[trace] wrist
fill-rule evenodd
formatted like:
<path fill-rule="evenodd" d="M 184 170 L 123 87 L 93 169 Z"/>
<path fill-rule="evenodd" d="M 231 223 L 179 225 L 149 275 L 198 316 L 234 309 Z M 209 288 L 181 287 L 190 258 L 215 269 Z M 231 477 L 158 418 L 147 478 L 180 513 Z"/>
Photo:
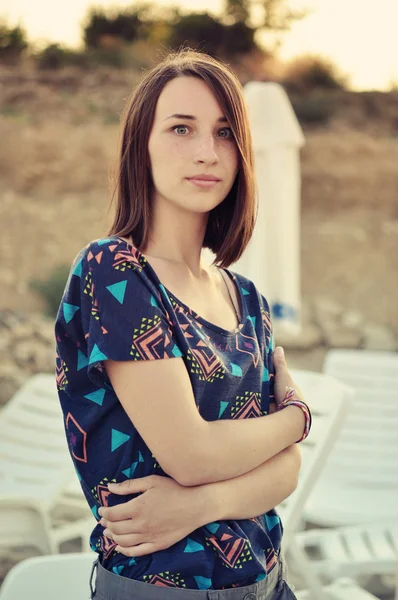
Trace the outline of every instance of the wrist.
<path fill-rule="evenodd" d="M 288 411 L 288 414 L 290 414 L 290 418 L 294 421 L 294 431 L 295 441 L 299 440 L 302 437 L 306 422 L 305 421 L 305 416 L 302 410 L 298 407 L 294 405 L 289 405 L 283 408 L 284 411 Z"/>
<path fill-rule="evenodd" d="M 200 527 L 217 520 L 223 520 L 226 509 L 225 503 L 226 499 L 222 497 L 221 488 L 218 481 L 214 483 L 203 484 L 194 488 L 196 495 L 197 519 Z"/>

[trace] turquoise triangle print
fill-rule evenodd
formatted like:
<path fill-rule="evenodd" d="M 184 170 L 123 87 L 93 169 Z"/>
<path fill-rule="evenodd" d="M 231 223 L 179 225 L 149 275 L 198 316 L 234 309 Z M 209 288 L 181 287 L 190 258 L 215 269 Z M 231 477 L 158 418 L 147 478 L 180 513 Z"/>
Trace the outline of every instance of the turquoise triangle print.
<path fill-rule="evenodd" d="M 249 314 L 248 319 L 250 319 L 251 320 L 254 327 L 255 329 L 256 325 L 256 316 L 250 316 Z"/>
<path fill-rule="evenodd" d="M 117 299 L 120 304 L 123 304 L 127 284 L 127 280 L 124 280 L 108 286 L 105 288 Z"/>
<path fill-rule="evenodd" d="M 152 306 L 158 308 L 159 308 L 159 304 L 158 303 L 153 295 L 151 295 L 151 299 L 150 301 Z"/>
<path fill-rule="evenodd" d="M 104 360 L 107 360 L 108 357 L 100 351 L 97 345 L 95 344 L 90 355 L 89 362 L 89 364 Z"/>
<path fill-rule="evenodd" d="M 126 475 L 127 478 L 132 478 L 136 468 L 138 464 L 138 462 L 135 462 L 131 464 L 131 466 L 127 469 L 122 471 L 123 474 Z"/>
<path fill-rule="evenodd" d="M 77 371 L 78 371 L 84 368 L 88 365 L 89 362 L 87 357 L 79 348 L 78 350 L 77 367 Z"/>
<path fill-rule="evenodd" d="M 275 526 L 279 524 L 279 517 L 275 516 L 271 516 L 265 515 L 266 524 L 269 531 L 273 529 Z"/>
<path fill-rule="evenodd" d="M 194 576 L 194 578 L 197 584 L 199 589 L 204 590 L 206 590 L 210 588 L 212 584 L 212 580 L 208 578 L 201 576 Z"/>
<path fill-rule="evenodd" d="M 84 396 L 86 398 L 101 406 L 102 406 L 104 398 L 106 391 L 105 389 L 100 389 Z"/>
<path fill-rule="evenodd" d="M 78 277 L 81 277 L 82 271 L 82 260 L 80 260 L 75 266 L 72 274 Z"/>
<path fill-rule="evenodd" d="M 72 305 L 68 303 L 64 302 L 63 305 L 63 310 L 64 316 L 66 323 L 69 323 L 73 318 L 75 314 L 80 308 L 79 306 Z"/>
<path fill-rule="evenodd" d="M 177 345 L 174 345 L 172 352 L 173 356 L 176 357 L 181 357 L 182 355 L 182 353 L 180 349 L 179 349 Z"/>
<path fill-rule="evenodd" d="M 113 565 L 112 570 L 115 574 L 119 575 L 123 572 L 124 568 L 124 565 L 117 565 L 119 566 L 114 566 Z"/>
<path fill-rule="evenodd" d="M 113 240 L 110 239 L 112 238 L 104 238 L 102 239 L 97 241 L 97 244 L 100 246 L 105 244 Z"/>
<path fill-rule="evenodd" d="M 136 564 L 136 561 L 134 557 L 132 558 L 131 558 L 128 564 L 128 566 L 132 566 L 132 565 Z"/>
<path fill-rule="evenodd" d="M 138 462 L 144 462 L 144 459 L 142 454 L 140 450 L 139 453 Z"/>
<path fill-rule="evenodd" d="M 274 342 L 274 338 L 272 334 L 271 334 L 269 343 L 269 348 L 270 346 L 271 350 L 274 350 L 275 349 Z"/>
<path fill-rule="evenodd" d="M 218 418 L 219 420 L 220 418 L 224 412 L 229 403 L 225 401 L 220 401 L 220 406 Z"/>
<path fill-rule="evenodd" d="M 246 295 L 250 295 L 250 292 L 245 289 L 246 288 L 241 287 L 241 288 L 243 295 L 248 296 Z"/>
<path fill-rule="evenodd" d="M 184 553 L 193 553 L 204 550 L 204 547 L 200 544 L 189 538 L 188 539 L 187 544 L 185 548 Z"/>
<path fill-rule="evenodd" d="M 112 429 L 111 451 L 112 452 L 114 451 L 129 440 L 130 436 L 119 431 L 114 429 Z"/>
<path fill-rule="evenodd" d="M 237 376 L 242 376 L 242 370 L 240 366 L 233 363 L 231 363 L 231 369 L 232 375 Z"/>
<path fill-rule="evenodd" d="M 269 372 L 267 367 L 265 365 L 264 367 L 262 377 L 262 382 L 267 382 L 269 379 Z"/>
<path fill-rule="evenodd" d="M 258 582 L 263 580 L 266 579 L 267 575 L 266 573 L 260 573 L 257 577 L 255 581 Z"/>
<path fill-rule="evenodd" d="M 211 523 L 205 525 L 207 526 L 205 526 L 211 533 L 215 534 L 218 530 L 220 526 L 219 523 L 213 522 Z"/>
<path fill-rule="evenodd" d="M 93 514 L 96 519 L 97 520 L 101 519 L 100 518 L 97 511 L 97 507 L 95 504 L 92 508 L 91 506 L 91 510 Z"/>

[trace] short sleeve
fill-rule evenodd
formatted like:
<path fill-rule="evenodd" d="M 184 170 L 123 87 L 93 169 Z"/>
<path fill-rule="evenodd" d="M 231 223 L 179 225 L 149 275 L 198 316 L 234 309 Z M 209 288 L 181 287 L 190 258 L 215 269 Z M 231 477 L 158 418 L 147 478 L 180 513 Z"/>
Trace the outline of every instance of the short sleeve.
<path fill-rule="evenodd" d="M 172 316 L 160 291 L 148 276 L 140 253 L 134 247 L 111 242 L 102 244 L 95 242 L 88 246 L 81 260 L 81 311 L 83 328 L 87 344 L 88 375 L 93 382 L 100 386 L 108 381 L 102 362 L 109 359 L 117 361 L 131 361 L 164 359 L 183 356 L 174 338 Z"/>

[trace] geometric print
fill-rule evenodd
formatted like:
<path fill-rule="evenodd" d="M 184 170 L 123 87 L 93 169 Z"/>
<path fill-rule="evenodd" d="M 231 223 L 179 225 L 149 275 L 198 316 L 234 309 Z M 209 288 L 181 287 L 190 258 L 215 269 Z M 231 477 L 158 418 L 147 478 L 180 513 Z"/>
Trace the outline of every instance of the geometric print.
<path fill-rule="evenodd" d="M 224 379 L 225 370 L 219 358 L 209 347 L 204 345 L 202 341 L 199 341 L 197 347 L 189 349 L 186 358 L 189 363 L 189 368 L 191 373 L 197 376 L 199 381 L 204 381 L 211 383 L 216 379 Z M 199 347 L 201 343 L 206 347 Z"/>
<path fill-rule="evenodd" d="M 184 580 L 179 573 L 175 573 L 173 574 L 168 571 L 155 574 L 144 575 L 143 580 L 148 583 L 163 587 L 177 588 L 187 588 Z"/>
<path fill-rule="evenodd" d="M 206 537 L 206 545 L 211 546 L 218 553 L 222 560 L 225 567 L 232 568 L 242 569 L 247 561 L 253 560 L 253 558 L 248 541 L 242 538 L 236 538 L 229 534 L 224 533 L 219 539 L 215 536 Z"/>
<path fill-rule="evenodd" d="M 169 548 L 137 558 L 126 557 L 115 550 L 117 544 L 104 536 L 98 513 L 99 506 L 113 506 L 136 496 L 115 496 L 108 491 L 107 484 L 152 475 L 167 476 L 123 408 L 107 376 L 104 362 L 109 359 L 121 361 L 158 360 L 175 358 L 182 360 L 188 374 L 196 407 L 204 420 L 245 419 L 266 415 L 273 392 L 272 330 L 267 301 L 249 280 L 225 269 L 236 289 L 240 302 L 240 324 L 231 332 L 204 319 L 165 288 L 144 255 L 117 235 L 89 242 L 76 257 L 61 301 L 55 324 L 56 356 L 55 378 L 64 418 L 68 446 L 81 486 L 94 517 L 90 545 L 100 555 L 102 565 L 112 573 L 157 586 L 197 590 L 228 589 L 251 584 L 264 578 L 277 564 L 282 532 L 282 526 L 275 510 L 254 518 L 213 522 L 197 529 Z"/>
<path fill-rule="evenodd" d="M 132 345 L 130 354 L 133 356 L 134 360 L 162 358 L 169 358 L 165 350 L 171 343 L 171 334 L 169 335 L 162 329 L 160 317 L 156 314 L 153 318 L 143 317 L 138 328 L 134 328 L 133 333 Z"/>
<path fill-rule="evenodd" d="M 234 419 L 250 418 L 257 417 L 261 416 L 261 403 L 260 405 L 261 394 L 257 392 L 251 392 L 245 391 L 244 396 L 238 396 L 235 400 L 235 404 L 231 408 L 231 418 Z"/>

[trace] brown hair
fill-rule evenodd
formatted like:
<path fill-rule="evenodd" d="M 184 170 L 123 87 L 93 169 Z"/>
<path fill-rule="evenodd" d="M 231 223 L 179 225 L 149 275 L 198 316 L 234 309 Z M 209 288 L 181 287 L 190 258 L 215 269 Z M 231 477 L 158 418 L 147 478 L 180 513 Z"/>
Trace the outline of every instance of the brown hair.
<path fill-rule="evenodd" d="M 131 236 L 136 247 L 142 252 L 147 246 L 151 220 L 151 208 L 150 204 L 152 185 L 148 147 L 148 142 L 153 123 L 157 101 L 165 85 L 176 77 L 188 76 L 200 78 L 209 86 L 227 117 L 238 148 L 239 170 L 231 190 L 222 203 L 210 211 L 203 246 L 210 249 L 216 256 L 214 263 L 227 267 L 240 258 L 252 235 L 256 216 L 255 190 L 252 143 L 248 119 L 240 82 L 228 66 L 206 54 L 184 48 L 176 52 L 171 52 L 159 63 L 149 70 L 128 99 L 123 113 L 120 155 L 117 167 L 115 192 L 116 198 L 115 216 L 108 235 Z"/>

